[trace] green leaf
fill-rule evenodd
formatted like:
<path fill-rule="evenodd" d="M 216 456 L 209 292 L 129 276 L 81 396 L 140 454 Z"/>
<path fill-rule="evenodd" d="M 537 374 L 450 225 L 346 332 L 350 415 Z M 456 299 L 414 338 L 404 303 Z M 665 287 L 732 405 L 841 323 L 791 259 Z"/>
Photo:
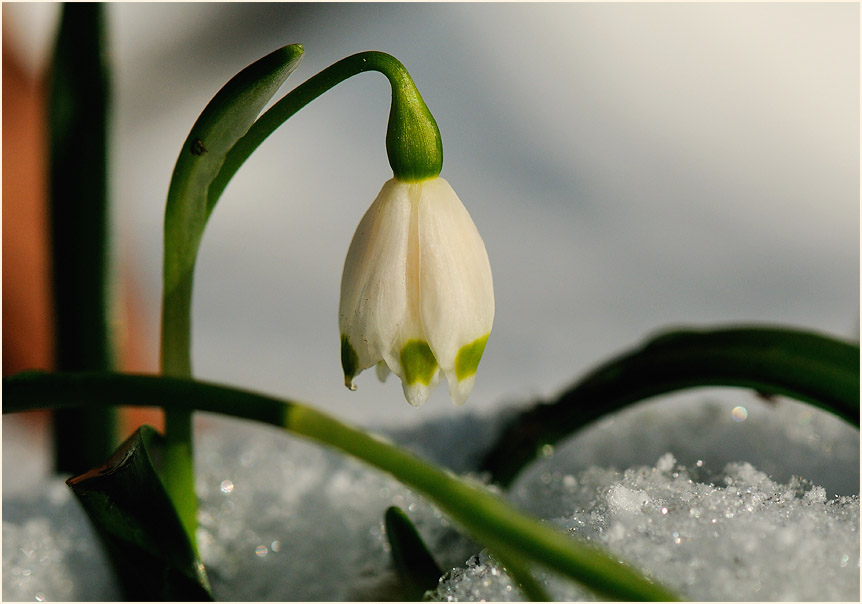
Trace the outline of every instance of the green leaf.
<path fill-rule="evenodd" d="M 598 367 L 551 403 L 541 403 L 515 417 L 503 431 L 497 442 L 485 456 L 481 468 L 502 484 L 509 484 L 523 467 L 532 460 L 543 445 L 554 443 L 601 416 L 646 398 L 683 389 L 706 386 L 726 386 L 750 388 L 764 395 L 785 395 L 826 409 L 859 427 L 859 347 L 824 335 L 793 329 L 755 326 L 705 330 L 679 330 L 660 335 L 635 350 L 627 352 Z"/>
<path fill-rule="evenodd" d="M 429 552 L 417 530 L 404 511 L 398 507 L 392 506 L 387 509 L 384 516 L 386 533 L 395 567 L 407 592 L 406 597 L 414 601 L 421 600 L 425 592 L 436 588 L 443 573 Z"/>
<path fill-rule="evenodd" d="M 163 276 L 164 282 L 162 340 L 163 370 L 170 374 L 191 375 L 189 352 L 191 291 L 193 270 L 204 228 L 223 188 L 224 182 L 215 194 L 210 194 L 210 188 L 222 167 L 229 151 L 248 131 L 266 104 L 298 65 L 303 53 L 302 45 L 294 44 L 278 49 L 247 67 L 231 79 L 212 99 L 189 132 L 175 166 L 169 190 L 165 215 Z"/>
<path fill-rule="evenodd" d="M 105 465 L 66 481 L 87 513 L 103 542 L 114 565 L 125 599 L 136 601 L 197 601 L 213 599 L 203 565 L 197 558 L 178 517 L 153 465 L 160 453 L 161 441 L 159 434 L 150 426 L 142 426 L 121 446 Z"/>
<path fill-rule="evenodd" d="M 191 308 L 194 266 L 206 223 L 226 183 L 223 178 L 212 192 L 213 183 L 222 169 L 229 151 L 246 134 L 266 104 L 298 65 L 303 53 L 302 45 L 294 44 L 278 49 L 245 68 L 224 85 L 205 108 L 192 128 L 182 148 L 173 173 L 165 211 L 161 351 L 161 363 L 163 374 L 175 376 L 191 376 Z M 191 412 L 168 410 L 166 414 L 166 446 L 164 472 L 165 484 L 174 502 L 191 541 L 195 542 L 197 501 L 194 494 L 191 431 Z"/>
<path fill-rule="evenodd" d="M 50 72 L 48 109 L 50 210 L 55 356 L 55 367 L 62 371 L 111 370 L 114 364 L 109 317 L 109 231 L 107 185 L 107 126 L 110 94 L 107 55 L 105 47 L 104 8 L 101 4 L 64 4 Z M 113 409 L 90 409 L 85 406 L 79 409 L 58 411 L 54 419 L 54 457 L 57 472 L 80 473 L 107 458 L 119 442 Z"/>
<path fill-rule="evenodd" d="M 517 570 L 539 565 L 558 572 L 611 599 L 625 599 L 666 601 L 678 599 L 675 595 L 601 549 L 582 542 L 519 511 L 501 498 L 378 437 L 347 425 L 308 406 L 233 388 L 181 378 L 116 374 L 51 374 L 28 372 L 3 379 L 3 413 L 49 407 L 71 406 L 86 401 L 92 404 L 114 403 L 216 412 L 272 424 L 352 456 L 384 472 L 424 495 L 509 567 Z M 522 572 L 519 581 L 523 585 L 528 578 Z"/>

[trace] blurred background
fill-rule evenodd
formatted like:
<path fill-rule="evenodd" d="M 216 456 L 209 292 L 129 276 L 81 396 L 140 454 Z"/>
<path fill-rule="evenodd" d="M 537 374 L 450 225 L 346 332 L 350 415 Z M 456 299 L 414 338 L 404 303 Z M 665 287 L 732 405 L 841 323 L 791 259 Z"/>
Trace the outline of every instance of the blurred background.
<path fill-rule="evenodd" d="M 858 4 L 515 4 L 119 3 L 108 6 L 113 88 L 110 181 L 118 337 L 126 370 L 157 372 L 164 203 L 173 166 L 188 131 L 207 102 L 238 70 L 283 44 L 301 42 L 307 51 L 285 92 L 341 58 L 363 50 L 384 50 L 404 62 L 440 126 L 445 152 L 443 175 L 461 196 L 484 238 L 495 276 L 496 320 L 467 410 L 483 413 L 557 393 L 600 362 L 666 327 L 764 322 L 792 325 L 859 340 L 860 20 Z M 405 403 L 397 379 L 380 385 L 372 371 L 359 376 L 355 393 L 342 386 L 337 321 L 339 285 L 346 249 L 360 218 L 391 174 L 383 146 L 390 99 L 387 81 L 380 74 L 362 74 L 338 86 L 293 117 L 264 143 L 232 180 L 210 221 L 198 260 L 194 299 L 193 363 L 196 377 L 298 399 L 362 425 L 408 425 L 459 413 L 442 386 L 418 411 Z M 50 364 L 43 251 L 39 252 L 44 199 L 40 105 L 60 6 L 54 4 L 3 3 L 3 339 L 4 373 Z"/>

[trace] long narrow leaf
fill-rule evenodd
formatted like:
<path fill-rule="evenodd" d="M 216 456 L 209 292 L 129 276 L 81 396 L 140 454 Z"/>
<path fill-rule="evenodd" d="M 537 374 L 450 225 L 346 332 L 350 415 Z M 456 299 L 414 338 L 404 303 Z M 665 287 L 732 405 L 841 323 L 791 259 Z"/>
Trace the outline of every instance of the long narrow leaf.
<path fill-rule="evenodd" d="M 179 378 L 114 374 L 48 374 L 31 372 L 3 379 L 4 413 L 47 407 L 72 406 L 87 401 L 93 404 L 120 403 L 134 405 L 153 405 L 216 412 L 270 423 L 344 452 L 390 474 L 403 483 L 421 492 L 493 553 L 499 550 L 508 560 L 521 565 L 534 564 L 542 565 L 576 580 L 607 598 L 668 601 L 678 599 L 673 594 L 595 547 L 585 544 L 526 515 L 492 494 L 432 465 L 418 457 L 379 438 L 346 425 L 307 406 L 236 389 Z"/>
<path fill-rule="evenodd" d="M 526 464 L 533 460 L 543 445 L 554 443 L 601 416 L 646 398 L 693 387 L 726 386 L 749 388 L 766 395 L 785 395 L 826 409 L 859 427 L 859 346 L 826 336 L 804 331 L 770 327 L 735 327 L 726 329 L 673 331 L 656 337 L 641 347 L 618 356 L 591 372 L 553 402 L 539 404 L 513 418 L 484 458 L 482 468 L 501 484 L 508 484 Z"/>
<path fill-rule="evenodd" d="M 204 228 L 218 199 L 208 193 L 230 149 L 248 130 L 266 104 L 298 65 L 303 53 L 302 45 L 294 44 L 278 49 L 247 67 L 229 81 L 207 105 L 188 135 L 176 163 L 169 190 L 164 222 L 164 286 L 162 336 L 163 340 L 162 360 L 163 370 L 171 374 L 190 375 L 189 347 L 191 290 L 193 270 Z"/>
<path fill-rule="evenodd" d="M 48 122 L 50 139 L 50 206 L 53 304 L 55 323 L 55 368 L 61 371 L 104 371 L 113 369 L 114 362 L 109 322 L 108 270 L 109 230 L 107 191 L 107 127 L 109 100 L 109 81 L 104 38 L 104 5 L 71 3 L 63 6 L 59 32 L 51 66 Z M 83 408 L 59 412 L 54 416 L 55 466 L 58 472 L 79 473 L 105 460 L 116 446 L 114 410 Z"/>
<path fill-rule="evenodd" d="M 202 112 L 186 139 L 174 169 L 165 212 L 161 349 L 161 365 L 163 374 L 177 376 L 191 376 L 191 310 L 194 267 L 206 223 L 216 203 L 218 194 L 210 195 L 210 187 L 223 165 L 229 151 L 248 131 L 266 104 L 298 65 L 303 53 L 302 46 L 297 44 L 280 48 L 245 68 L 224 85 Z M 191 541 L 195 545 L 197 502 L 194 491 L 191 411 L 166 409 L 165 418 L 166 442 L 162 474 L 167 488 Z"/>

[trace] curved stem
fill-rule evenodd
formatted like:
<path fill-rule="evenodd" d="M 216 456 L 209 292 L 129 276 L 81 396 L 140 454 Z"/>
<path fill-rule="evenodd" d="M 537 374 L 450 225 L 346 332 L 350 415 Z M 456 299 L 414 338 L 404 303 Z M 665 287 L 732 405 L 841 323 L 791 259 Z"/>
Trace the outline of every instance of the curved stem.
<path fill-rule="evenodd" d="M 228 153 L 222 168 L 209 188 L 210 211 L 235 173 L 257 147 L 283 123 L 316 98 L 350 77 L 367 71 L 376 71 L 386 76 L 392 88 L 393 106 L 390 115 L 387 149 L 392 164 L 393 153 L 397 153 L 396 141 L 390 141 L 395 135 L 392 131 L 393 121 L 419 121 L 418 127 L 411 133 L 415 137 L 409 142 L 412 146 L 418 144 L 416 138 L 422 138 L 422 146 L 427 148 L 428 160 L 436 165 L 436 176 L 442 167 L 442 144 L 437 126 L 420 95 L 409 73 L 400 61 L 388 54 L 376 51 L 366 51 L 345 58 L 333 64 L 297 87 L 276 103 L 253 124 L 246 135 L 241 138 Z M 400 110 L 408 115 L 399 115 Z"/>
<path fill-rule="evenodd" d="M 217 412 L 269 423 L 337 449 L 390 474 L 402 483 L 419 491 L 492 552 L 502 552 L 504 564 L 514 564 L 519 569 L 538 564 L 569 576 L 609 599 L 653 600 L 664 601 L 676 600 L 676 596 L 595 547 L 583 544 L 521 512 L 481 487 L 467 482 L 378 437 L 361 431 L 307 406 L 241 390 L 186 379 L 122 374 L 46 374 L 32 372 L 4 379 L 4 413 L 38 408 L 72 406 L 86 402 L 93 405 L 124 404 Z"/>

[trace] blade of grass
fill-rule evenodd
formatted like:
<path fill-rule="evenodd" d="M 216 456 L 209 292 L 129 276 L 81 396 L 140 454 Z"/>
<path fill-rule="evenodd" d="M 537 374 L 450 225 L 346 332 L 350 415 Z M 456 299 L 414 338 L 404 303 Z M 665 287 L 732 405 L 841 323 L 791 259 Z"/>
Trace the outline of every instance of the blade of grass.
<path fill-rule="evenodd" d="M 60 371 L 111 370 L 114 362 L 109 322 L 108 254 L 109 250 L 107 187 L 107 126 L 109 102 L 109 77 L 106 57 L 103 5 L 68 3 L 63 8 L 50 77 L 49 115 L 50 155 L 50 208 L 53 302 L 55 326 L 55 366 Z M 77 473 L 104 462 L 117 444 L 115 413 L 113 409 L 85 407 L 61 411 L 54 415 L 55 469 L 62 473 Z"/>
<path fill-rule="evenodd" d="M 543 445 L 555 443 L 597 418 L 649 397 L 694 387 L 723 386 L 750 388 L 762 394 L 785 395 L 820 407 L 859 427 L 859 347 L 830 337 L 805 331 L 783 328 L 754 326 L 704 330 L 679 330 L 660 335 L 638 348 L 613 358 L 588 374 L 553 402 L 539 404 L 513 418 L 484 458 L 481 469 L 491 473 L 493 480 L 504 485 L 510 484 L 521 469 L 534 459 Z"/>
<path fill-rule="evenodd" d="M 241 390 L 179 378 L 115 374 L 49 374 L 30 372 L 3 379 L 4 413 L 53 406 L 72 406 L 87 401 L 97 404 L 119 403 L 133 405 L 192 408 L 270 423 L 339 450 L 391 475 L 406 485 L 421 492 L 493 554 L 500 552 L 508 563 L 524 568 L 540 564 L 575 580 L 604 597 L 616 599 L 669 601 L 678 599 L 675 595 L 593 546 L 583 543 L 530 517 L 484 489 L 467 482 L 378 437 L 344 424 L 307 406 Z"/>

